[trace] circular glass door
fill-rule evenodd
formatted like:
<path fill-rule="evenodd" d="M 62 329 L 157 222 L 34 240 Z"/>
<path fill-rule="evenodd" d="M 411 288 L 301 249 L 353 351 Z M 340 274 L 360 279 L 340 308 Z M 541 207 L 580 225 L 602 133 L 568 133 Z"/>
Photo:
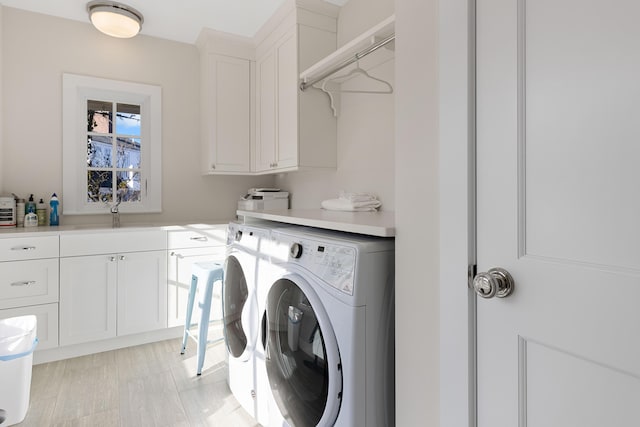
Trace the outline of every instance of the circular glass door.
<path fill-rule="evenodd" d="M 226 258 L 225 265 L 225 271 L 223 285 L 223 319 L 225 340 L 229 354 L 236 358 L 240 357 L 244 353 L 247 346 L 247 335 L 244 330 L 242 324 L 242 313 L 249 295 L 246 279 L 240 263 L 235 256 L 230 255 Z"/>
<path fill-rule="evenodd" d="M 339 356 L 336 339 L 326 314 L 317 296 L 305 281 L 300 278 L 293 280 L 284 277 L 273 284 L 267 296 L 266 314 L 267 318 L 267 349 L 266 366 L 268 378 L 274 399 L 277 404 L 284 419 L 292 426 L 333 425 L 339 411 L 341 401 L 342 379 Z"/>

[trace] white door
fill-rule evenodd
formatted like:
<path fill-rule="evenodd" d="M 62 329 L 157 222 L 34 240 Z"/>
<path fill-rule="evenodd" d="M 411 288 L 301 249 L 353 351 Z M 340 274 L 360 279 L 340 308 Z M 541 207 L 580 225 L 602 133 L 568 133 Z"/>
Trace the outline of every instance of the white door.
<path fill-rule="evenodd" d="M 516 282 L 513 294 L 505 298 L 477 299 L 478 355 L 477 413 L 479 427 L 627 427 L 640 425 L 640 4 L 635 0 L 477 0 L 477 232 L 478 272 L 499 266 L 509 271 Z"/>

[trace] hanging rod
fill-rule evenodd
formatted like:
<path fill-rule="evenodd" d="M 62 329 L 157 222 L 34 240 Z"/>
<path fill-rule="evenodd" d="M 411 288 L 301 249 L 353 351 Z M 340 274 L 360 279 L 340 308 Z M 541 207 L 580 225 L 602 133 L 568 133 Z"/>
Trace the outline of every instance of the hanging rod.
<path fill-rule="evenodd" d="M 395 40 L 395 33 L 385 38 L 352 56 L 333 68 L 317 77 L 308 81 L 301 81 L 300 86 L 300 90 L 303 91 L 320 81 L 341 70 L 349 65 L 358 61 L 362 58 Z"/>

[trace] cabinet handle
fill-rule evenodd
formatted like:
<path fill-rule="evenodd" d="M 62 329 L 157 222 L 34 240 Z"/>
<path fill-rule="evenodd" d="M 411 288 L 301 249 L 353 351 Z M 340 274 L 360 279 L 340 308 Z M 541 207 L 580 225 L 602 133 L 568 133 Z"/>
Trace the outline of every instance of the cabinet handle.
<path fill-rule="evenodd" d="M 215 164 L 212 164 L 211 167 L 211 169 L 215 170 L 216 168 Z"/>
<path fill-rule="evenodd" d="M 116 257 L 115 256 L 111 256 L 110 259 L 111 263 L 112 262 L 116 261 Z"/>
<path fill-rule="evenodd" d="M 29 251 L 34 250 L 37 248 L 34 246 L 23 246 L 19 247 L 12 247 L 11 250 L 18 251 Z"/>
<path fill-rule="evenodd" d="M 122 261 L 123 261 L 127 258 L 123 255 L 121 255 L 119 259 Z"/>
<path fill-rule="evenodd" d="M 198 241 L 202 242 L 206 242 L 208 241 L 207 237 L 201 236 L 197 236 L 199 237 L 190 237 L 190 240 Z"/>
<path fill-rule="evenodd" d="M 26 286 L 35 285 L 36 283 L 36 281 L 20 281 L 18 282 L 14 282 L 9 286 Z"/>
<path fill-rule="evenodd" d="M 184 257 L 179 253 L 177 253 L 173 251 L 170 254 L 170 256 L 173 256 L 179 259 L 181 259 Z"/>

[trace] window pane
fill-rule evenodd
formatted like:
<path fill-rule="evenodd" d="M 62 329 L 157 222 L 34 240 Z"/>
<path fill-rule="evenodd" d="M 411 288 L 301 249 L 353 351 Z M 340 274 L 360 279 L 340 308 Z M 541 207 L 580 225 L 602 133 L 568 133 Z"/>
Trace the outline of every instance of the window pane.
<path fill-rule="evenodd" d="M 87 165 L 90 167 L 112 167 L 112 138 L 108 136 L 97 136 L 88 136 L 87 141 Z"/>
<path fill-rule="evenodd" d="M 117 167 L 120 168 L 139 169 L 141 167 L 140 158 L 141 151 L 140 148 L 141 140 L 138 138 L 119 138 L 117 140 Z"/>
<path fill-rule="evenodd" d="M 116 133 L 128 135 L 140 136 L 140 105 L 122 104 L 117 104 L 116 125 Z"/>
<path fill-rule="evenodd" d="M 87 129 L 89 132 L 104 133 L 112 133 L 112 113 L 113 105 L 111 102 L 91 100 L 87 100 L 87 111 L 88 125 Z"/>
<path fill-rule="evenodd" d="M 110 171 L 88 171 L 87 182 L 87 202 L 110 202 L 113 200 L 112 181 L 112 177 L 113 173 Z"/>
<path fill-rule="evenodd" d="M 140 173 L 131 171 L 117 171 L 118 187 L 118 199 L 123 202 L 141 202 L 140 181 Z"/>

